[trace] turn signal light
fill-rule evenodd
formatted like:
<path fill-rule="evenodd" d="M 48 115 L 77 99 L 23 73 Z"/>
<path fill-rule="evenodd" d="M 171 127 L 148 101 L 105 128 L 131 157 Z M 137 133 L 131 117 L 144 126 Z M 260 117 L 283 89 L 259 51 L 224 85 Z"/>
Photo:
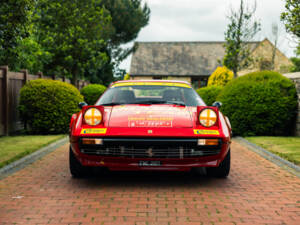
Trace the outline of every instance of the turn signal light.
<path fill-rule="evenodd" d="M 206 145 L 219 145 L 219 140 L 217 139 L 198 139 L 198 145 L 203 145 L 201 146 Z"/>
<path fill-rule="evenodd" d="M 82 144 L 87 145 L 91 144 L 92 145 L 101 145 L 103 144 L 103 140 L 102 139 L 88 138 L 83 138 L 82 140 Z"/>

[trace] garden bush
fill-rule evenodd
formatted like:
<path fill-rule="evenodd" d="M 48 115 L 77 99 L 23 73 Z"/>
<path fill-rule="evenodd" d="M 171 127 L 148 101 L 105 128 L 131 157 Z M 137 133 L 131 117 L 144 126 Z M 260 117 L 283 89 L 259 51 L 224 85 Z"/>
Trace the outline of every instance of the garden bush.
<path fill-rule="evenodd" d="M 28 124 L 32 132 L 42 134 L 63 133 L 67 133 L 71 115 L 79 111 L 78 103 L 83 101 L 83 98 L 78 90 L 73 85 L 58 81 L 38 79 L 39 80 L 32 80 L 22 87 L 20 94 L 20 101 L 19 108 L 21 119 Z"/>
<path fill-rule="evenodd" d="M 88 104 L 91 105 L 95 104 L 99 97 L 103 94 L 106 89 L 106 87 L 100 84 L 89 84 L 81 89 L 81 93 L 84 97 L 84 101 Z"/>
<path fill-rule="evenodd" d="M 127 72 L 124 77 L 124 80 L 130 80 L 130 76 Z"/>
<path fill-rule="evenodd" d="M 214 86 L 212 85 L 224 86 L 231 80 L 233 79 L 234 75 L 232 71 L 227 68 L 228 67 L 222 66 L 224 67 L 217 67 L 215 71 L 211 74 L 208 80 L 208 82 L 207 86 Z"/>
<path fill-rule="evenodd" d="M 200 88 L 196 90 L 199 95 L 208 106 L 211 106 L 216 100 L 218 95 L 219 95 L 223 88 L 222 86 L 210 86 L 206 87 Z"/>
<path fill-rule="evenodd" d="M 234 135 L 248 136 L 257 135 L 288 135 L 292 133 L 297 107 L 297 95 L 295 86 L 292 81 L 276 72 L 266 71 L 261 71 L 248 74 L 233 80 L 226 85 L 218 97 L 217 100 L 223 103 L 221 110 L 225 115 L 229 117 L 233 130 Z"/>

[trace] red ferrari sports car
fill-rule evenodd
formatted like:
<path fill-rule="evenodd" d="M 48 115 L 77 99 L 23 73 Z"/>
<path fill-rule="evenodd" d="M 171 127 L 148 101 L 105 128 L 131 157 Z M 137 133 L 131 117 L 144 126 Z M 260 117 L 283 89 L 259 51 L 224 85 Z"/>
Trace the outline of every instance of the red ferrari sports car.
<path fill-rule="evenodd" d="M 207 174 L 219 177 L 227 177 L 230 170 L 230 154 L 231 128 L 229 120 L 219 110 L 221 103 L 217 102 L 211 106 L 207 106 L 189 83 L 181 81 L 168 81 L 156 80 L 146 81 L 129 80 L 112 83 L 105 93 L 99 98 L 95 105 L 79 104 L 81 111 L 72 116 L 70 124 L 70 146 L 69 159 L 70 171 L 74 178 L 86 175 L 91 167 L 104 167 L 110 170 L 149 170 L 172 171 L 188 171 L 193 168 L 206 167 Z"/>

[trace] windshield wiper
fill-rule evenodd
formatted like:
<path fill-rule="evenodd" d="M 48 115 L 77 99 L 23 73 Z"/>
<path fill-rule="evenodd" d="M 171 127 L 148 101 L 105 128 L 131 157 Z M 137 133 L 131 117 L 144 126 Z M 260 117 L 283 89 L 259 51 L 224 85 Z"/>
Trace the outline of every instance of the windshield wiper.
<path fill-rule="evenodd" d="M 184 102 L 182 101 L 166 101 L 166 104 L 173 104 L 182 106 L 186 106 Z"/>
<path fill-rule="evenodd" d="M 138 104 L 173 104 L 183 106 L 185 106 L 185 103 L 181 101 L 173 101 L 157 100 L 144 100 L 146 101 L 135 102 Z"/>
<path fill-rule="evenodd" d="M 125 103 L 112 102 L 110 103 L 99 104 L 102 106 L 113 106 L 118 105 L 122 105 Z"/>
<path fill-rule="evenodd" d="M 165 101 L 159 100 L 144 100 L 142 101 L 137 101 L 136 104 L 161 104 L 165 103 Z"/>

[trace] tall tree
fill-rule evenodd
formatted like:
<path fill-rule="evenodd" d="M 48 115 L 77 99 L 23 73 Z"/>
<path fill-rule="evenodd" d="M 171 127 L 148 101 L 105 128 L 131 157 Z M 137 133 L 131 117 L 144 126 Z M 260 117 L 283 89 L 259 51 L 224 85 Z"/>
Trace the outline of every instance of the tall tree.
<path fill-rule="evenodd" d="M 1 1 L 0 6 L 0 65 L 9 65 L 13 69 L 15 69 L 18 56 L 18 51 L 15 49 L 20 45 L 21 40 L 29 36 L 29 28 L 31 20 L 32 12 L 35 4 L 35 0 L 8 0 L 4 1 Z"/>
<path fill-rule="evenodd" d="M 51 56 L 51 60 L 46 63 L 45 67 L 45 71 L 52 74 L 65 75 L 71 77 L 74 83 L 76 79 L 83 76 L 95 83 L 99 83 L 108 84 L 114 79 L 113 74 L 119 71 L 118 67 L 119 63 L 129 55 L 135 48 L 123 48 L 120 46 L 135 39 L 142 27 L 146 26 L 149 20 L 150 10 L 146 4 L 142 5 L 141 0 L 89 0 L 85 1 L 79 0 L 67 0 L 63 1 L 59 0 L 54 0 L 50 1 L 44 0 L 40 0 L 36 12 L 36 17 L 35 21 L 37 25 L 36 33 L 37 41 Z"/>
<path fill-rule="evenodd" d="M 298 0 L 286 0 L 285 9 L 287 10 L 281 14 L 281 19 L 285 24 L 286 31 L 295 36 L 296 41 L 298 44 L 298 46 L 295 52 L 298 57 L 299 58 L 295 57 L 291 58 L 292 61 L 294 65 L 292 69 L 293 72 L 300 71 L 300 57 L 299 59 L 300 53 L 300 1 Z"/>
<path fill-rule="evenodd" d="M 251 61 L 250 54 L 250 47 L 248 43 L 250 42 L 260 29 L 260 25 L 253 17 L 256 10 L 256 4 L 252 7 L 247 6 L 244 2 L 244 0 L 241 0 L 239 8 L 237 11 L 231 9 L 231 13 L 228 17 L 230 22 L 227 27 L 225 34 L 225 39 L 226 41 L 224 45 L 225 49 L 225 55 L 223 60 L 223 64 L 234 72 L 234 77 L 237 78 L 237 72 L 241 69 L 249 65 Z"/>
<path fill-rule="evenodd" d="M 285 23 L 286 31 L 294 35 L 298 38 L 300 38 L 300 1 L 298 0 L 286 0 L 286 4 L 285 5 L 286 11 L 281 14 L 281 20 Z"/>
<path fill-rule="evenodd" d="M 293 56 L 290 60 L 292 61 L 293 65 L 290 70 L 292 72 L 299 72 L 300 70 L 300 58 L 294 57 Z"/>
<path fill-rule="evenodd" d="M 106 42 L 114 31 L 111 22 L 111 17 L 108 11 L 100 5 L 100 0 L 63 0 L 54 0 L 50 1 L 46 0 L 40 0 L 37 7 L 36 16 L 37 33 L 36 34 L 38 41 L 46 50 L 52 54 L 52 60 L 45 65 L 46 71 L 48 73 L 67 76 L 71 78 L 73 84 L 88 71 L 93 74 L 106 63 L 108 59 L 107 54 L 102 50 L 106 47 Z"/>
<path fill-rule="evenodd" d="M 112 82 L 113 75 L 118 75 L 119 71 L 118 65 L 130 54 L 136 49 L 136 46 L 125 48 L 122 45 L 132 41 L 137 37 L 140 30 L 148 24 L 150 16 L 150 10 L 147 4 L 142 4 L 142 0 L 102 0 L 101 5 L 107 9 L 110 13 L 112 20 L 112 24 L 114 28 L 115 32 L 110 37 L 105 48 L 105 52 L 107 53 L 109 59 L 103 68 L 99 69 L 96 77 L 94 76 L 95 81 L 100 78 L 104 77 L 110 77 Z"/>
<path fill-rule="evenodd" d="M 150 14 L 150 10 L 146 4 L 142 5 L 141 0 L 102 0 L 102 5 L 109 11 L 112 18 L 112 23 L 115 29 L 115 34 L 111 37 L 110 42 L 117 45 L 126 43 L 131 41 L 135 39 L 141 29 L 148 24 Z"/>

